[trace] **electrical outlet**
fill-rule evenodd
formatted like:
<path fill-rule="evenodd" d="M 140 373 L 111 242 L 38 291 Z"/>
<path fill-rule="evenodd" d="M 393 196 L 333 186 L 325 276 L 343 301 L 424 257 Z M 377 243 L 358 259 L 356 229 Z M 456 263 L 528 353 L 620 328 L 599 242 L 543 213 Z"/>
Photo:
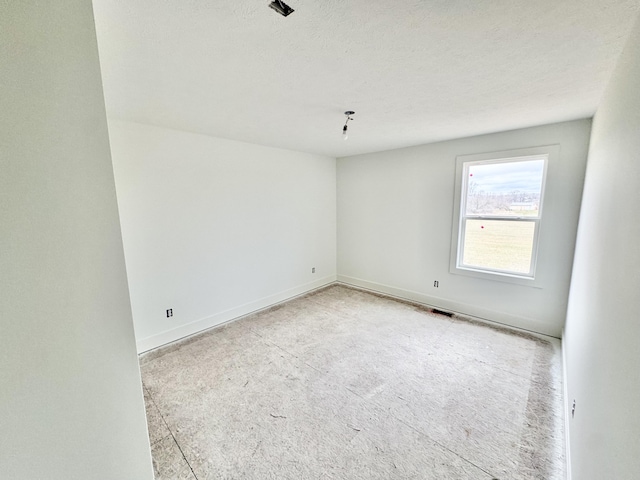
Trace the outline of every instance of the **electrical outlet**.
<path fill-rule="evenodd" d="M 435 280 L 437 281 L 434 281 L 434 288 L 439 288 L 439 281 Z"/>
<path fill-rule="evenodd" d="M 172 309 L 168 309 L 167 308 L 166 313 L 167 318 L 172 317 L 173 315 L 173 313 Z"/>
<path fill-rule="evenodd" d="M 316 269 L 315 267 L 312 267 L 312 273 L 315 273 Z"/>
<path fill-rule="evenodd" d="M 573 419 L 574 418 L 576 407 L 576 401 L 574 398 L 572 407 L 571 411 L 571 415 Z"/>

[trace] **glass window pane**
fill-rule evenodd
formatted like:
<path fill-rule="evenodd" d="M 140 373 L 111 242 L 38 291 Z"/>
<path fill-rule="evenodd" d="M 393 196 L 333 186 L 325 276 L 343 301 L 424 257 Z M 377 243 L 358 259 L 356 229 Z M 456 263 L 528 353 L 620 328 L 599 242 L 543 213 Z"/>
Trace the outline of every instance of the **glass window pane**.
<path fill-rule="evenodd" d="M 494 269 L 523 274 L 528 274 L 530 270 L 535 229 L 535 221 L 519 221 L 466 219 L 463 256 L 463 266 Z"/>
<path fill-rule="evenodd" d="M 470 165 L 468 169 L 466 204 L 466 215 L 527 216 L 538 216 L 540 205 L 544 165 L 544 159 L 536 160 L 520 161 Z"/>

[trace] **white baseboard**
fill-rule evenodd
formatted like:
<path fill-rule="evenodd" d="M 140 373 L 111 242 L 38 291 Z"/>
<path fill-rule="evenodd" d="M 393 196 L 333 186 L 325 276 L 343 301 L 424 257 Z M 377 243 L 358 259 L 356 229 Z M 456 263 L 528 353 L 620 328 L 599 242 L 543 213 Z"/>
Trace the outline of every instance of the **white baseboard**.
<path fill-rule="evenodd" d="M 509 314 L 476 306 L 429 295 L 413 291 L 342 275 L 337 275 L 337 282 L 366 289 L 376 292 L 419 303 L 431 307 L 472 317 L 485 322 L 510 327 L 528 332 L 559 338 L 561 333 L 558 329 L 552 326 L 543 324 L 533 319 Z"/>
<path fill-rule="evenodd" d="M 566 479 L 571 480 L 572 478 L 571 468 L 570 431 L 570 424 L 571 414 L 569 406 L 570 402 L 569 403 L 568 387 L 566 354 L 564 340 L 564 328 L 562 331 L 562 341 L 561 345 L 562 351 L 562 370 L 564 413 L 565 452 L 566 468 Z"/>
<path fill-rule="evenodd" d="M 138 340 L 136 343 L 139 354 L 184 338 L 203 331 L 238 319 L 244 316 L 269 307 L 324 286 L 334 283 L 337 275 L 332 275 L 268 296 L 244 304 L 212 315 L 158 334 Z"/>

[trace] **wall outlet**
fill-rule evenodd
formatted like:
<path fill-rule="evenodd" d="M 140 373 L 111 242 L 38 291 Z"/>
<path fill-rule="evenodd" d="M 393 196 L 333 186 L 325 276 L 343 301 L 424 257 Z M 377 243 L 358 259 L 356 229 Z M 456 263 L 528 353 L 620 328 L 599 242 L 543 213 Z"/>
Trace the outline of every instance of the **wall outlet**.
<path fill-rule="evenodd" d="M 172 317 L 173 315 L 173 313 L 172 309 L 168 309 L 167 308 L 166 313 L 167 318 Z"/>
<path fill-rule="evenodd" d="M 434 283 L 434 288 L 439 288 L 439 281 L 435 280 Z"/>
<path fill-rule="evenodd" d="M 315 267 L 312 267 L 312 273 L 315 273 L 316 269 Z"/>
<path fill-rule="evenodd" d="M 576 407 L 576 401 L 574 398 L 571 410 L 571 417 L 574 418 Z"/>

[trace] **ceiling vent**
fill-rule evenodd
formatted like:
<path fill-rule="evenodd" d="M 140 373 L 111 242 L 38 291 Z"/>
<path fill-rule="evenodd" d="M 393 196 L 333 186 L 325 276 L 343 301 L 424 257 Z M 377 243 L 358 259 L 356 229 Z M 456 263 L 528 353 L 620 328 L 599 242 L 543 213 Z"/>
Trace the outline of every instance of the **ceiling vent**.
<path fill-rule="evenodd" d="M 273 0 L 269 5 L 270 9 L 271 8 L 283 16 L 286 17 L 292 13 L 294 12 L 294 10 L 283 2 L 279 0 Z"/>

